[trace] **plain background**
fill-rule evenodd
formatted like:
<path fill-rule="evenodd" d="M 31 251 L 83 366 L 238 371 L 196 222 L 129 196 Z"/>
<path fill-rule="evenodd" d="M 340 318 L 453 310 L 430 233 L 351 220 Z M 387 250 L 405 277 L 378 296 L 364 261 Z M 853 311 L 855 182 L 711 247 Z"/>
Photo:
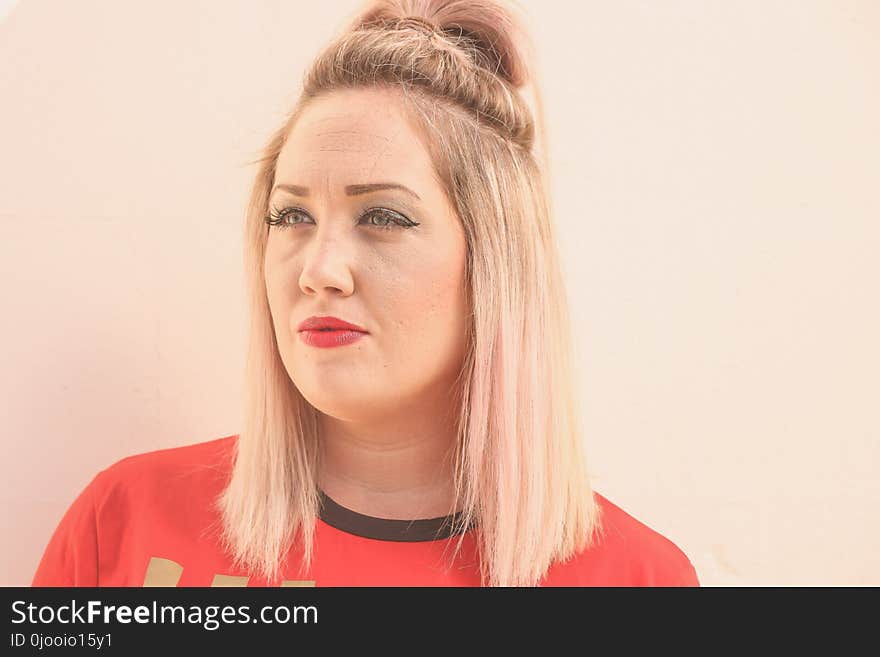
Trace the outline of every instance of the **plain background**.
<path fill-rule="evenodd" d="M 684 549 L 705 585 L 879 585 L 880 303 L 880 4 L 867 0 L 612 1 L 558 2 L 522 1 L 529 18 L 547 108 L 553 199 L 572 309 L 588 445 L 597 490 Z M 241 239 L 245 200 L 255 168 L 249 164 L 295 100 L 304 68 L 341 26 L 357 2 L 23 0 L 5 4 L 0 31 L 0 291 L 2 298 L 0 390 L 3 435 L 1 584 L 27 586 L 60 515 L 96 472 L 124 456 L 238 433 L 245 334 Z"/>

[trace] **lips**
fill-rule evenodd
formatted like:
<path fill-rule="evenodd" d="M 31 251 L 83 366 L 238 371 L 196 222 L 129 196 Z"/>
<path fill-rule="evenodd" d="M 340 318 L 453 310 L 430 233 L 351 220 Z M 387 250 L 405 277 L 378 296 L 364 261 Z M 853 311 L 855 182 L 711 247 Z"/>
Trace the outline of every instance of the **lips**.
<path fill-rule="evenodd" d="M 318 329 L 300 331 L 298 334 L 303 343 L 311 347 L 326 348 L 340 347 L 354 343 L 360 340 L 365 339 L 366 333 L 358 331 L 346 330 L 324 330 Z"/>
<path fill-rule="evenodd" d="M 335 331 L 352 331 L 362 333 L 368 333 L 365 329 L 357 325 L 332 316 L 312 316 L 300 323 L 297 331 L 320 331 L 324 332 Z"/>

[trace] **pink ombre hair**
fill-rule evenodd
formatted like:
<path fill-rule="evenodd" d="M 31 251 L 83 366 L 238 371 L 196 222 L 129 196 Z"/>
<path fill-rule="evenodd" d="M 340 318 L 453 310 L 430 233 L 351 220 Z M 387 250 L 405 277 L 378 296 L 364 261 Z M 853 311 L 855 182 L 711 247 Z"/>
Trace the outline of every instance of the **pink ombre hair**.
<path fill-rule="evenodd" d="M 318 56 L 306 75 L 300 99 L 263 151 L 250 199 L 245 228 L 245 256 L 250 305 L 250 337 L 245 376 L 245 411 L 231 479 L 217 502 L 223 525 L 223 543 L 236 565 L 275 581 L 281 576 L 284 558 L 295 541 L 302 541 L 302 571 L 310 568 L 318 510 L 318 411 L 307 402 L 292 383 L 279 356 L 266 294 L 263 265 L 267 236 L 264 220 L 278 156 L 296 118 L 311 100 L 335 89 L 377 86 L 398 90 L 433 160 L 436 171 L 465 231 L 468 251 L 466 281 L 472 316 L 467 336 L 467 351 L 459 377 L 460 412 L 455 457 L 456 510 L 461 508 L 465 525 L 474 523 L 484 586 L 535 586 L 554 562 L 564 561 L 591 544 L 601 529 L 599 510 L 592 491 L 583 444 L 571 350 L 570 322 L 547 189 L 547 166 L 538 140 L 543 134 L 540 95 L 529 67 L 529 42 L 513 12 L 499 2 L 486 0 L 386 0 L 367 4 L 350 26 Z M 458 554 L 462 533 L 451 556 Z M 531 88 L 531 104 L 523 93 Z"/>

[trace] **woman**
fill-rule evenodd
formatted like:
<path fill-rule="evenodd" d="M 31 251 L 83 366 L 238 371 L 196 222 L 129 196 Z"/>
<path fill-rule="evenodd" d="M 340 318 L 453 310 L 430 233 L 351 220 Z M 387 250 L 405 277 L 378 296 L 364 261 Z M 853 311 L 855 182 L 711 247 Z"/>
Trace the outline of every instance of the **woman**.
<path fill-rule="evenodd" d="M 592 490 L 583 453 L 570 353 L 569 321 L 537 138 L 542 134 L 538 101 L 533 112 L 522 92 L 531 84 L 522 30 L 506 8 L 490 1 L 391 0 L 370 5 L 312 64 L 297 106 L 266 147 L 251 195 L 245 238 L 252 321 L 247 365 L 245 421 L 240 435 L 125 458 L 97 474 L 68 510 L 46 549 L 33 585 L 109 586 L 562 585 L 698 585 L 690 560 L 676 546 Z"/>

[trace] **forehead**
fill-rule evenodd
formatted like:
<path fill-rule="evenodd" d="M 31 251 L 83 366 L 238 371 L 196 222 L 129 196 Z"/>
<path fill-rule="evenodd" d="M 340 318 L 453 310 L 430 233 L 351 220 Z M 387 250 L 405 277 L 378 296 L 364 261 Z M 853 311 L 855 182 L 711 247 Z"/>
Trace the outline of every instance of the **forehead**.
<path fill-rule="evenodd" d="M 376 89 L 337 90 L 315 99 L 308 105 L 293 126 L 279 156 L 276 167 L 276 182 L 328 187 L 379 182 L 396 182 L 415 187 L 424 186 L 434 173 L 430 157 L 407 114 L 402 100 L 395 92 Z"/>

